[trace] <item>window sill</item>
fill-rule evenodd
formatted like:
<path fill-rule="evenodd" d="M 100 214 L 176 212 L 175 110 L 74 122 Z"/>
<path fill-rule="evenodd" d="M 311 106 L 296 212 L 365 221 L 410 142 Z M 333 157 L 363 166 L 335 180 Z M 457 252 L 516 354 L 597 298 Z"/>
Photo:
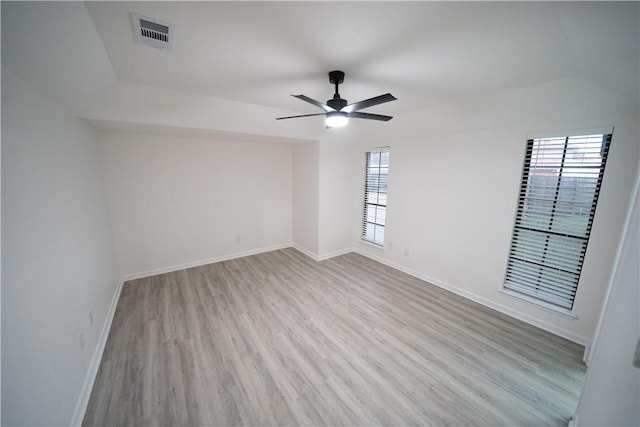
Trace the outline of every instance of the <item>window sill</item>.
<path fill-rule="evenodd" d="M 380 249 L 385 249 L 384 244 L 382 245 L 363 239 L 360 239 L 360 242 L 373 247 Z"/>
<path fill-rule="evenodd" d="M 535 298 L 512 291 L 508 289 L 500 288 L 497 291 L 509 297 L 517 299 L 534 305 L 538 307 L 543 309 L 573 320 L 577 320 L 578 317 L 573 311 L 559 307 L 553 305 Z"/>

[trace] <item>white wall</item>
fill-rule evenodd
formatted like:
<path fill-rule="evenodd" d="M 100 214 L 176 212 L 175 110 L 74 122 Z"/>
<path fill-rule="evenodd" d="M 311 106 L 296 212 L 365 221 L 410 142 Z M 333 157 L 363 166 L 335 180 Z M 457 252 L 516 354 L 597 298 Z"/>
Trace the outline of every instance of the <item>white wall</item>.
<path fill-rule="evenodd" d="M 353 241 L 352 237 L 354 225 L 352 203 L 357 196 L 353 187 L 353 181 L 356 174 L 364 173 L 364 168 L 354 171 L 352 162 L 354 149 L 353 135 L 347 128 L 338 130 L 327 130 L 319 142 L 293 145 L 293 227 L 294 243 L 296 247 L 316 259 L 323 259 L 353 250 Z"/>
<path fill-rule="evenodd" d="M 317 142 L 292 146 L 292 209 L 293 243 L 299 249 L 313 257 L 318 257 L 319 227 L 319 196 L 318 192 L 319 180 L 319 147 Z"/>
<path fill-rule="evenodd" d="M 601 321 L 590 358 L 584 386 L 574 420 L 576 425 L 585 426 L 625 426 L 640 425 L 640 369 L 633 366 L 632 362 L 637 342 L 640 338 L 640 269 L 638 261 L 640 257 L 640 196 L 637 183 L 634 202 L 631 207 L 626 231 L 608 294 L 607 303 L 603 309 Z"/>
<path fill-rule="evenodd" d="M 324 139 L 320 141 L 319 148 L 320 166 L 318 187 L 320 204 L 318 213 L 319 219 L 319 257 L 323 258 L 332 256 L 353 248 L 353 210 L 350 205 L 363 194 L 363 189 L 355 192 L 352 184 L 356 176 L 364 176 L 364 167 L 353 169 L 353 157 L 354 145 L 350 140 L 349 129 L 337 129 L 328 131 Z"/>
<path fill-rule="evenodd" d="M 13 73 L 2 68 L 2 371 L 2 425 L 70 425 L 118 281 L 107 211 L 96 132 Z M 82 333 L 85 344 L 81 349 L 78 336 Z M 95 321 L 90 321 L 90 310 Z"/>
<path fill-rule="evenodd" d="M 59 1 L 29 2 L 10 1 L 2 3 L 2 65 L 12 70 L 72 112 L 85 111 L 88 107 L 107 93 L 116 80 L 112 65 L 84 2 L 63 2 Z"/>
<path fill-rule="evenodd" d="M 241 136 L 256 139 L 295 142 L 309 142 L 315 140 L 313 136 L 324 129 L 311 120 L 295 120 L 277 121 L 273 118 L 295 113 L 274 108 L 213 97 L 201 94 L 190 93 L 122 81 L 116 81 L 103 97 L 99 97 L 91 106 L 77 112 L 81 118 L 98 122 L 105 121 L 125 127 L 131 124 L 144 125 L 152 127 L 175 127 L 194 134 L 199 132 L 214 131 L 231 134 L 237 133 Z"/>
<path fill-rule="evenodd" d="M 117 256 L 122 274 L 128 277 L 150 274 L 186 266 L 210 262 L 227 257 L 290 245 L 292 241 L 292 216 L 291 149 L 289 145 L 218 141 L 161 136 L 115 133 L 104 133 L 102 139 L 105 174 Z"/>
<path fill-rule="evenodd" d="M 360 242 L 356 232 L 352 236 L 358 250 L 409 271 L 440 285 L 447 286 L 464 295 L 584 344 L 588 344 L 594 332 L 619 238 L 639 156 L 638 106 L 629 103 L 627 99 L 581 79 L 568 79 L 479 99 L 471 99 L 462 104 L 444 106 L 440 109 L 420 112 L 399 118 L 407 124 L 407 131 L 377 144 L 373 141 L 361 141 L 359 151 L 353 161 L 353 170 L 361 170 L 364 164 L 364 149 L 379 145 L 391 146 L 386 242 L 384 250 Z M 574 308 L 575 320 L 499 293 L 504 277 L 528 132 L 594 128 L 613 125 L 615 129 L 596 215 Z M 361 212 L 361 199 L 351 205 L 354 212 Z M 356 187 L 361 188 L 364 178 L 358 177 Z"/>

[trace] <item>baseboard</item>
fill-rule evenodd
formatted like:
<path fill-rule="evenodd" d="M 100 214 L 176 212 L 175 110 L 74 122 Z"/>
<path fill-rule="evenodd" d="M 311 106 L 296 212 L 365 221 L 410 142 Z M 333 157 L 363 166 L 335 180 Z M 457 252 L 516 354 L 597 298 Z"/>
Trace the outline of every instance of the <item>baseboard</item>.
<path fill-rule="evenodd" d="M 126 281 L 151 276 L 222 261 L 291 247 L 291 243 L 252 250 L 199 261 L 181 264 L 159 269 L 138 273 L 123 276 L 117 285 L 105 319 L 101 333 L 91 361 L 89 369 L 84 381 L 82 389 L 73 414 L 71 424 L 73 426 L 80 426 L 84 417 L 102 357 L 123 285 Z"/>
<path fill-rule="evenodd" d="M 202 260 L 179 264 L 170 266 L 137 273 L 128 274 L 123 277 L 124 282 L 128 281 L 167 273 L 200 266 L 219 262 L 242 257 L 249 256 L 272 251 L 292 247 L 292 243 L 287 243 L 278 245 L 245 251 L 221 256 Z"/>
<path fill-rule="evenodd" d="M 85 378 L 81 392 L 74 411 L 71 423 L 72 426 L 81 426 L 93 387 L 96 378 L 108 337 L 124 281 L 122 278 L 118 283 L 114 292 L 95 350 L 90 363 L 89 369 Z"/>
<path fill-rule="evenodd" d="M 568 425 L 568 427 L 578 427 L 579 425 L 578 420 L 579 418 L 577 412 L 573 417 L 573 418 L 569 420 Z"/>
<path fill-rule="evenodd" d="M 291 247 L 292 247 L 307 256 L 316 261 L 321 261 L 326 260 L 331 258 L 349 253 L 354 251 L 354 248 L 349 248 L 336 251 L 321 255 L 318 255 L 294 243 Z"/>
<path fill-rule="evenodd" d="M 292 246 L 293 248 L 302 253 L 308 257 L 316 261 L 320 261 L 320 259 L 318 255 L 297 244 L 293 243 Z"/>
<path fill-rule="evenodd" d="M 354 249 L 352 248 L 347 248 L 349 249 L 345 249 L 336 251 L 322 255 L 321 255 L 317 257 L 318 259 L 316 260 L 321 261 L 326 260 L 334 257 L 343 255 L 354 251 Z"/>
<path fill-rule="evenodd" d="M 353 249 L 359 254 L 396 269 L 434 285 L 449 291 L 485 306 L 539 328 L 548 332 L 589 348 L 591 345 L 591 339 L 559 327 L 526 314 L 512 308 L 480 296 L 437 279 L 426 275 L 369 253 L 358 248 Z"/>
<path fill-rule="evenodd" d="M 591 346 L 593 342 L 593 341 L 588 345 L 585 344 L 585 346 L 582 359 L 586 366 L 589 366 L 589 358 L 591 351 Z"/>
<path fill-rule="evenodd" d="M 320 261 L 351 252 L 355 252 L 361 255 L 391 267 L 434 285 L 486 306 L 509 316 L 520 320 L 544 330 L 582 345 L 589 350 L 592 340 L 530 316 L 508 307 L 413 270 L 356 248 L 342 250 L 319 256 L 298 245 L 290 243 L 212 258 L 124 276 L 119 282 L 116 288 L 95 350 L 72 419 L 71 426 L 81 425 L 85 413 L 107 340 L 123 284 L 126 281 L 213 263 L 246 256 L 292 247 L 297 250 L 315 260 Z M 576 426 L 577 416 L 572 425 Z"/>

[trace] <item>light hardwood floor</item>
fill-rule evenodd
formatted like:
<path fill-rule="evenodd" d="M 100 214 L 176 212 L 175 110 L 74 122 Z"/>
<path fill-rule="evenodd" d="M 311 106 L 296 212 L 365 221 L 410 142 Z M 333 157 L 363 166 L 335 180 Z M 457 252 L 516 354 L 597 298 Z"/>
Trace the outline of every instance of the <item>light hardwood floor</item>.
<path fill-rule="evenodd" d="M 545 425 L 566 426 L 576 406 L 585 373 L 580 346 L 496 312 L 355 253 L 317 263 L 294 249 L 286 249 L 127 282 L 123 288 L 83 424 L 88 425 L 442 425 Z"/>

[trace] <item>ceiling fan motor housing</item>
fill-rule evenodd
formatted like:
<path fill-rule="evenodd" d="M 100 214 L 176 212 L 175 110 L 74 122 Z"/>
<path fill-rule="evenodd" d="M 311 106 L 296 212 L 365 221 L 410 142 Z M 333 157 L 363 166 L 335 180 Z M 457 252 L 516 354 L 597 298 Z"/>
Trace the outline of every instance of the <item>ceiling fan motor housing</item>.
<path fill-rule="evenodd" d="M 340 98 L 339 94 L 335 94 L 333 99 L 328 100 L 326 104 L 330 107 L 337 111 L 339 111 L 347 105 L 347 100 L 343 99 Z"/>
<path fill-rule="evenodd" d="M 325 104 L 301 94 L 292 96 L 320 108 L 324 110 L 324 113 L 307 114 L 275 118 L 276 120 L 289 119 L 305 117 L 325 115 L 328 127 L 346 126 L 347 118 L 353 118 L 384 121 L 388 121 L 394 117 L 390 116 L 360 112 L 359 110 L 367 108 L 384 103 L 396 100 L 394 96 L 388 93 L 354 103 L 348 104 L 347 100 L 341 98 L 338 89 L 339 84 L 344 83 L 345 73 L 338 70 L 328 72 L 330 83 L 335 85 L 335 92 L 332 99 L 328 100 Z M 329 121 L 335 122 L 332 126 Z"/>
<path fill-rule="evenodd" d="M 344 82 L 345 73 L 341 71 L 336 70 L 329 72 L 329 82 L 335 85 L 335 93 L 332 99 L 328 100 L 326 104 L 330 107 L 337 111 L 339 111 L 343 108 L 348 104 L 347 100 L 342 99 L 338 91 L 338 85 Z"/>
<path fill-rule="evenodd" d="M 345 73 L 341 71 L 336 70 L 334 71 L 329 72 L 329 79 L 331 84 L 340 84 L 344 82 Z"/>

